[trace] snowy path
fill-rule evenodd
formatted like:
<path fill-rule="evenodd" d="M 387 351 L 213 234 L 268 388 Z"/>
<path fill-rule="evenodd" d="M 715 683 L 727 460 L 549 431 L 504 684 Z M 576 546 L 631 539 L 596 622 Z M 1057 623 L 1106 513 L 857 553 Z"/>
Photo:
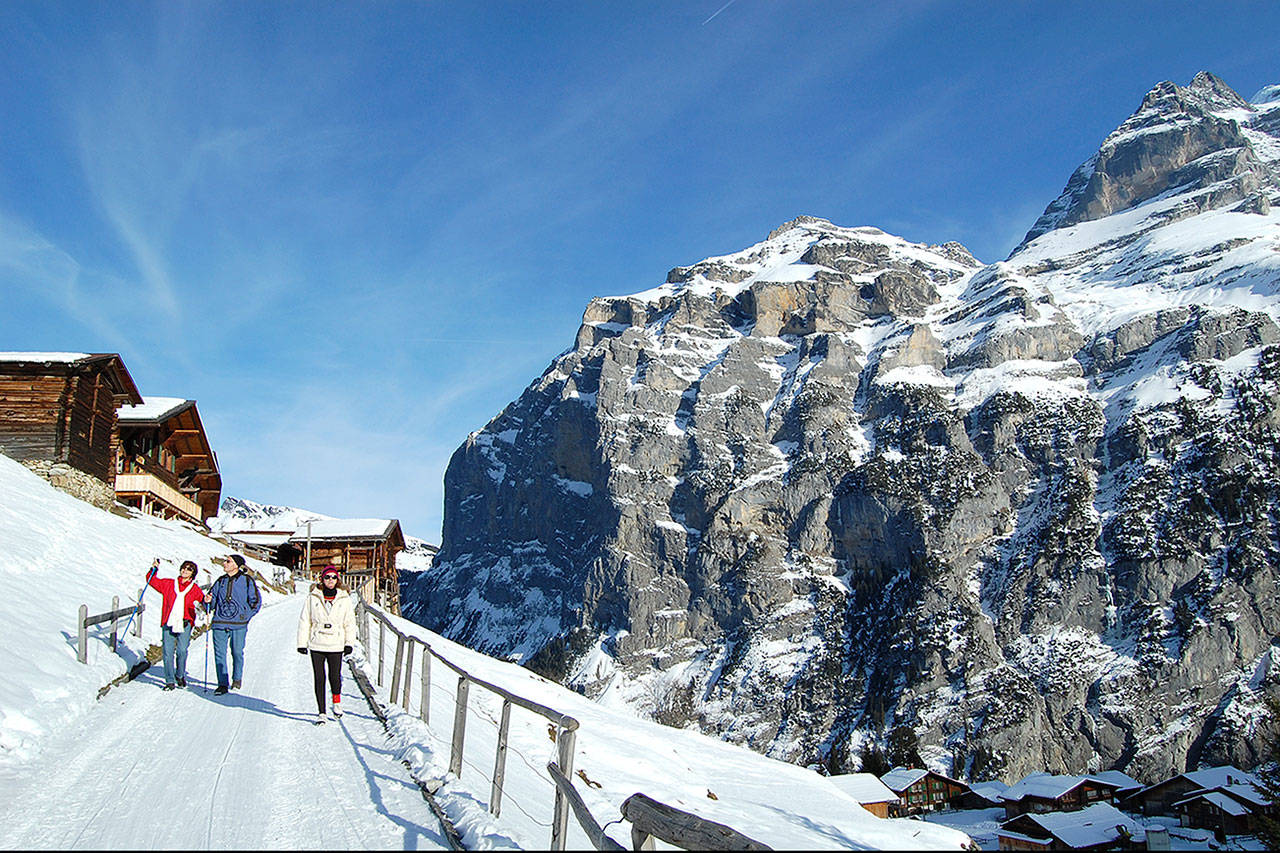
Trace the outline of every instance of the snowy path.
<path fill-rule="evenodd" d="M 244 690 L 219 697 L 204 692 L 204 639 L 193 640 L 188 665 L 188 689 L 164 693 L 159 665 L 132 683 L 115 687 L 83 720 L 83 728 L 54 735 L 35 764 L 0 772 L 0 826 L 5 826 L 0 848 L 98 848 L 209 849 L 214 848 L 447 849 L 441 830 L 406 768 L 388 751 L 384 732 L 345 669 L 342 722 L 315 726 L 310 664 L 293 649 L 301 596 L 265 608 L 251 624 L 247 639 Z M 214 681 L 211 651 L 208 676 Z"/>

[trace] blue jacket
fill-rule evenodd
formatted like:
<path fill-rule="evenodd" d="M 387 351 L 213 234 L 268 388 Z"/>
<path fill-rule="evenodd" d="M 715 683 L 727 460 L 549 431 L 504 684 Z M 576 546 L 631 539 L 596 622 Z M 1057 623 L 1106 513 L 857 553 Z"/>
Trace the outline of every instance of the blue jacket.
<path fill-rule="evenodd" d="M 262 603 L 261 594 L 254 579 L 244 571 L 240 571 L 233 577 L 224 574 L 213 582 L 206 597 L 206 605 L 212 612 L 211 628 L 233 628 L 246 626 L 251 618 L 258 612 Z"/>

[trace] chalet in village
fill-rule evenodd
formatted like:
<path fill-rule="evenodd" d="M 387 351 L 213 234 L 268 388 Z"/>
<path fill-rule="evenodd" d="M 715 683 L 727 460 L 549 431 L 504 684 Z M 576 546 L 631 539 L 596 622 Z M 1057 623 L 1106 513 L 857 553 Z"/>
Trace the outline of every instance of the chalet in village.
<path fill-rule="evenodd" d="M 115 489 L 118 500 L 150 514 L 170 518 L 181 518 L 199 524 L 218 513 L 222 483 L 216 455 L 210 445 L 194 401 L 179 398 L 147 397 L 141 404 L 122 406 L 118 412 L 119 434 Z"/>
<path fill-rule="evenodd" d="M 45 352 L 4 352 L 0 354 L 0 453 L 19 461 L 60 488 L 105 509 L 114 503 L 115 467 L 118 441 L 117 408 L 125 404 L 140 404 L 144 401 L 119 355 Z"/>
<path fill-rule="evenodd" d="M 902 816 L 951 807 L 954 801 L 970 790 L 966 784 L 936 772 L 919 768 L 896 767 L 879 778 L 901 801 L 890 806 L 890 815 Z"/>
<path fill-rule="evenodd" d="M 398 519 L 324 519 L 301 525 L 279 550 L 280 561 L 308 579 L 315 579 L 326 565 L 336 565 L 343 573 L 344 582 L 368 600 L 378 600 L 393 612 L 399 613 L 399 578 L 396 566 L 396 555 L 405 548 L 405 540 Z"/>
<path fill-rule="evenodd" d="M 896 794 L 872 773 L 850 773 L 830 776 L 829 780 L 833 785 L 856 801 L 866 810 L 877 817 L 888 818 L 891 804 L 897 804 L 899 800 Z"/>
<path fill-rule="evenodd" d="M 1119 771 L 1105 771 L 1094 774 L 1071 776 L 1060 776 L 1043 773 L 1031 774 L 1011 786 L 1000 796 L 1008 819 L 1024 814 L 1076 810 L 1098 803 L 1116 804 L 1117 795 L 1139 790 L 1142 785 Z"/>

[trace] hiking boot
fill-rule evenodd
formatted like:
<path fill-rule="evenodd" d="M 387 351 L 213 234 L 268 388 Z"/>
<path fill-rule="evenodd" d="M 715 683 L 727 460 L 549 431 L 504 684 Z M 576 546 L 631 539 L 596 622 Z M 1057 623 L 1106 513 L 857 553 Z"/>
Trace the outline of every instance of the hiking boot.
<path fill-rule="evenodd" d="M 162 690 L 167 691 L 171 691 L 175 689 L 175 684 L 166 683 L 162 688 Z"/>
<path fill-rule="evenodd" d="M 339 718 L 344 714 L 341 706 L 341 695 L 335 695 L 332 699 L 332 713 L 335 718 Z"/>
<path fill-rule="evenodd" d="M 323 711 L 317 714 L 315 722 L 316 725 L 321 725 L 327 723 L 327 716 Z"/>
<path fill-rule="evenodd" d="M 223 685 L 219 685 L 214 691 L 214 695 L 224 695 L 228 693 L 228 687 Z"/>
<path fill-rule="evenodd" d="M 187 687 L 187 683 L 185 678 L 180 678 L 177 682 L 177 686 L 183 688 Z"/>
<path fill-rule="evenodd" d="M 241 689 L 242 684 L 240 680 L 233 680 L 231 684 L 231 689 L 236 690 Z"/>

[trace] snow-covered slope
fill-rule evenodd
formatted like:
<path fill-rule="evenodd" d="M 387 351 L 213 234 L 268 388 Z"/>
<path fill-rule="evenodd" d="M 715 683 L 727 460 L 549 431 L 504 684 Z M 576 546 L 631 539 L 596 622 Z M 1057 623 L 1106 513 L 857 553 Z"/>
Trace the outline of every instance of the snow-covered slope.
<path fill-rule="evenodd" d="M 148 646 L 159 643 L 159 594 L 147 590 L 142 637 L 124 636 L 121 656 L 107 648 L 108 624 L 89 628 L 88 664 L 76 661 L 76 621 L 80 604 L 87 605 L 91 616 L 111 610 L 112 596 L 119 596 L 121 608 L 136 602 L 153 558 L 161 558 L 160 577 L 176 577 L 178 563 L 189 558 L 199 565 L 199 581 L 205 585 L 222 570 L 215 562 L 232 549 L 185 524 L 133 513 L 126 517 L 106 512 L 57 490 L 16 462 L 0 454 L 0 575 L 7 593 L 0 597 L 0 647 L 5 650 L 0 662 L 0 762 L 27 759 L 37 753 L 44 737 L 71 724 L 93 704 L 99 690 L 143 657 Z M 250 559 L 250 566 L 270 577 L 267 565 Z M 264 587 L 264 599 L 271 600 L 272 592 Z"/>

